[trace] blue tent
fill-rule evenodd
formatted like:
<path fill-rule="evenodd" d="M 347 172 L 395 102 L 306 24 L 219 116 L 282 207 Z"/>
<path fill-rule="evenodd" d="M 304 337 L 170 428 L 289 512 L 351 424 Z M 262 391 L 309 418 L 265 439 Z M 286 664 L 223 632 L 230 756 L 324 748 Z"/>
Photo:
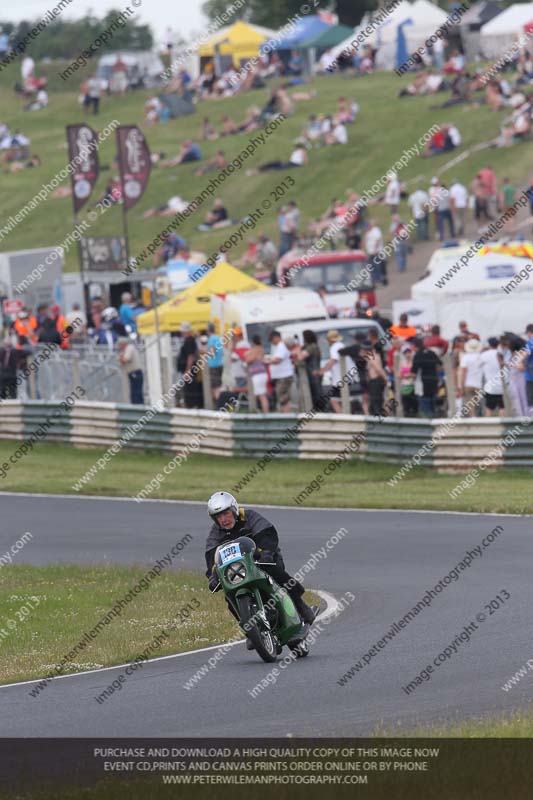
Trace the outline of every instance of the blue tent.
<path fill-rule="evenodd" d="M 262 51 L 269 44 L 267 52 L 273 50 L 277 50 L 298 49 L 307 41 L 318 36 L 331 26 L 316 15 L 311 15 L 301 19 L 292 27 L 285 32 L 278 38 L 273 38 L 264 43 L 261 47 Z"/>
<path fill-rule="evenodd" d="M 413 25 L 413 19 L 409 18 L 402 22 L 397 28 L 396 51 L 396 68 L 398 69 L 410 58 L 411 54 L 408 49 L 406 37 L 403 28 L 408 25 Z"/>

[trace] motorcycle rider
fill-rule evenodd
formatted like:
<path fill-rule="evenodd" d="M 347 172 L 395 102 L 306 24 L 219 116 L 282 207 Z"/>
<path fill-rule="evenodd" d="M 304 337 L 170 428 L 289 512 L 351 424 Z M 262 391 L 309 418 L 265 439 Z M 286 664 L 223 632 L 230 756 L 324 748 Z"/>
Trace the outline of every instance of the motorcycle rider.
<path fill-rule="evenodd" d="M 209 515 L 214 523 L 207 538 L 205 555 L 207 567 L 206 573 L 211 591 L 216 591 L 219 581 L 214 568 L 215 551 L 218 546 L 241 536 L 249 536 L 256 544 L 256 559 L 261 569 L 268 574 L 281 586 L 285 587 L 295 606 L 303 622 L 309 625 L 313 623 L 318 613 L 318 606 L 310 606 L 303 600 L 304 588 L 300 582 L 290 576 L 286 570 L 279 544 L 278 534 L 274 525 L 255 510 L 240 508 L 234 496 L 225 491 L 217 491 L 210 497 L 207 508 Z M 275 562 L 272 566 L 261 562 Z"/>

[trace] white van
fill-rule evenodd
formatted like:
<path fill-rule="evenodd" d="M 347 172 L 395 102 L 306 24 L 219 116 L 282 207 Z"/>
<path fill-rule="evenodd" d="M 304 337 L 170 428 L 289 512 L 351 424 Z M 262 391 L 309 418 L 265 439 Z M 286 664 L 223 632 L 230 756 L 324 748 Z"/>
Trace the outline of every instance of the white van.
<path fill-rule="evenodd" d="M 342 337 L 344 346 L 354 345 L 356 334 L 362 334 L 366 337 L 370 328 L 376 328 L 380 338 L 384 343 L 385 350 L 389 349 L 390 345 L 383 329 L 379 323 L 369 318 L 368 320 L 356 318 L 350 319 L 337 319 L 331 318 L 326 320 L 322 320 L 305 323 L 291 323 L 278 327 L 282 339 L 288 346 L 293 343 L 303 344 L 303 330 L 311 330 L 316 335 L 321 357 L 321 368 L 329 361 L 329 352 L 330 346 L 326 337 L 328 330 L 337 330 Z M 327 386 L 331 384 L 331 375 L 329 371 L 324 374 L 323 385 Z"/>
<path fill-rule="evenodd" d="M 264 345 L 268 347 L 268 336 L 270 331 L 288 323 L 295 323 L 305 328 L 307 322 L 325 320 L 326 330 L 333 326 L 323 302 L 319 294 L 311 290 L 292 288 L 284 288 L 235 293 L 226 295 L 225 298 L 213 296 L 211 300 L 211 318 L 221 334 L 236 326 L 242 327 L 245 338 L 249 341 L 253 335 L 259 334 Z"/>

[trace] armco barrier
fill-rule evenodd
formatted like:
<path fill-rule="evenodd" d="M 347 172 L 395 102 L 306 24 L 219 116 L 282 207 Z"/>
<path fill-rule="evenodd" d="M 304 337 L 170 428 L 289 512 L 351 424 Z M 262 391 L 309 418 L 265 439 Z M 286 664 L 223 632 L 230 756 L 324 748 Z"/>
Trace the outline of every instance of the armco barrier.
<path fill-rule="evenodd" d="M 66 411 L 58 403 L 39 401 L 24 402 L 5 400 L 0 403 L 0 440 L 24 440 L 57 410 L 61 412 L 42 440 L 63 442 L 79 447 L 106 448 L 120 441 L 124 449 L 159 450 L 174 454 L 183 451 L 215 455 L 260 458 L 275 447 L 278 458 L 328 459 L 357 442 L 353 458 L 376 462 L 385 462 L 401 466 L 416 456 L 419 463 L 445 471 L 468 471 L 485 459 L 493 466 L 533 467 L 533 424 L 533 420 L 501 418 L 437 420 L 387 418 L 381 421 L 370 417 L 329 414 L 318 414 L 309 420 L 303 415 L 298 416 L 279 414 L 229 414 L 198 410 L 166 409 L 151 415 L 147 407 L 97 402 L 79 402 Z M 513 445 L 504 445 L 505 437 L 518 430 Z M 146 415 L 143 424 L 137 422 Z"/>

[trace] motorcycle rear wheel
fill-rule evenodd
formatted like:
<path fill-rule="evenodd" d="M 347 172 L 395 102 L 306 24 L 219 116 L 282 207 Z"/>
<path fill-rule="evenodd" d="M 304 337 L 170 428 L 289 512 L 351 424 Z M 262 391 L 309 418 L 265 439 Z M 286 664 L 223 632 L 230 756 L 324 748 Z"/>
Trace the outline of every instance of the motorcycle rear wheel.
<path fill-rule="evenodd" d="M 270 663 L 277 661 L 277 641 L 275 635 L 254 616 L 256 612 L 256 607 L 252 597 L 248 594 L 237 598 L 240 619 L 242 626 L 247 628 L 246 636 L 253 644 L 256 651 L 265 662 Z M 254 617 L 254 622 L 248 622 Z"/>

